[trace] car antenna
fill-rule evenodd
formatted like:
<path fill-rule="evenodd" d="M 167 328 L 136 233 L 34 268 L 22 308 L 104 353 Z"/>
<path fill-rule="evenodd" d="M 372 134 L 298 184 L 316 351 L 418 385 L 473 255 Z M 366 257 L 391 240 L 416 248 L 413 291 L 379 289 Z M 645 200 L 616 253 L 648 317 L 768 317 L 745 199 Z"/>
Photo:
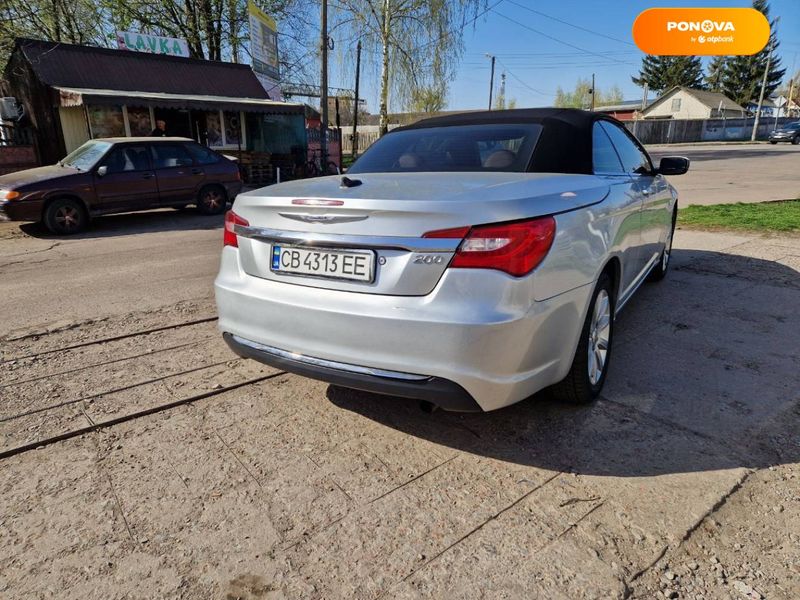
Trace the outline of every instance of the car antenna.
<path fill-rule="evenodd" d="M 344 175 L 341 180 L 341 187 L 347 188 L 356 187 L 362 184 L 362 181 L 358 179 L 351 179 Z"/>

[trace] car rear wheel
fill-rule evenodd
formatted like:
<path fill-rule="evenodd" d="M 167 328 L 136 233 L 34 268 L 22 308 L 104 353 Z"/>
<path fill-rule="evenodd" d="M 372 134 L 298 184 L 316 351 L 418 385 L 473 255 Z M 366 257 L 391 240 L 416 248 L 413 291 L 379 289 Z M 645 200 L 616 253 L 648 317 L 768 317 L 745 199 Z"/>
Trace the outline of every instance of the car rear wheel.
<path fill-rule="evenodd" d="M 554 396 L 561 401 L 577 404 L 586 404 L 595 400 L 600 393 L 604 384 L 610 359 L 614 319 L 614 300 L 612 278 L 605 272 L 600 278 L 593 293 L 576 352 L 568 376 L 551 388 Z"/>
<path fill-rule="evenodd" d="M 225 211 L 227 203 L 227 198 L 224 190 L 221 186 L 213 185 L 209 185 L 201 189 L 198 195 L 197 206 L 200 213 L 207 215 L 213 215 L 220 214 Z"/>
<path fill-rule="evenodd" d="M 770 140 L 770 144 L 776 145 L 777 143 L 778 142 L 774 140 Z"/>
<path fill-rule="evenodd" d="M 792 144 L 795 145 L 796 145 L 800 144 L 800 136 L 795 136 L 792 140 Z"/>
<path fill-rule="evenodd" d="M 88 215 L 84 207 L 79 201 L 68 198 L 61 198 L 55 200 L 48 205 L 44 212 L 43 219 L 45 226 L 53 233 L 60 235 L 69 235 L 77 233 L 83 230 L 88 223 Z"/>

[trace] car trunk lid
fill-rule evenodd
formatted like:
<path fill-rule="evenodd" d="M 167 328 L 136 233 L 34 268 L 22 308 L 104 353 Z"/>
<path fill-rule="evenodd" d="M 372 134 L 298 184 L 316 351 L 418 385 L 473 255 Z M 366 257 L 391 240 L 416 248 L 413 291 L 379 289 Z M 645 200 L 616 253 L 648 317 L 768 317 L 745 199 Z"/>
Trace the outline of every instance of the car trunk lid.
<path fill-rule="evenodd" d="M 352 177 L 351 187 L 344 186 L 339 176 L 294 181 L 238 195 L 234 211 L 250 224 L 240 228 L 240 252 L 243 268 L 249 275 L 282 282 L 336 290 L 395 295 L 426 295 L 435 287 L 460 243 L 460 239 L 427 239 L 422 236 L 430 231 L 517 220 L 569 211 L 602 201 L 609 191 L 606 181 L 593 176 L 526 173 L 468 173 L 365 174 Z M 316 249 L 347 249 L 372 253 L 374 276 L 368 281 L 355 281 L 275 272 L 273 260 L 275 247 L 312 247 Z"/>

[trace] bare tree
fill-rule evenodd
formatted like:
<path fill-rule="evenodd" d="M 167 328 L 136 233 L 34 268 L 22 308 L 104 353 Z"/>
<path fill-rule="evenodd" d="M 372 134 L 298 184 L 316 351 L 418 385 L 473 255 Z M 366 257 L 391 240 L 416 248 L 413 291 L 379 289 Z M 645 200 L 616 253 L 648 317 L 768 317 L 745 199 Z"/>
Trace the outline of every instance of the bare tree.
<path fill-rule="evenodd" d="M 365 63 L 377 61 L 379 68 L 379 110 L 381 135 L 388 130 L 388 109 L 390 90 L 405 104 L 413 104 L 414 94 L 426 89 L 443 90 L 442 97 L 446 96 L 447 83 L 452 79 L 457 62 L 463 50 L 462 30 L 479 16 L 479 9 L 485 5 L 485 0 L 338 0 L 332 6 L 335 10 L 333 27 L 345 26 L 363 42 Z"/>

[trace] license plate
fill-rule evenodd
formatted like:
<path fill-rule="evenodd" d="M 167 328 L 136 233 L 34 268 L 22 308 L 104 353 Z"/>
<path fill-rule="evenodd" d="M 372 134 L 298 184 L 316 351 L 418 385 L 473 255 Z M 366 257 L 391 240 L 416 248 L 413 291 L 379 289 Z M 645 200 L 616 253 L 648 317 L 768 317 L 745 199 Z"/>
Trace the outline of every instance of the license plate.
<path fill-rule="evenodd" d="M 342 279 L 369 282 L 374 280 L 374 252 L 368 251 L 319 249 L 302 247 L 273 245 L 271 252 L 271 271 L 278 273 L 294 274 L 335 279 Z"/>

